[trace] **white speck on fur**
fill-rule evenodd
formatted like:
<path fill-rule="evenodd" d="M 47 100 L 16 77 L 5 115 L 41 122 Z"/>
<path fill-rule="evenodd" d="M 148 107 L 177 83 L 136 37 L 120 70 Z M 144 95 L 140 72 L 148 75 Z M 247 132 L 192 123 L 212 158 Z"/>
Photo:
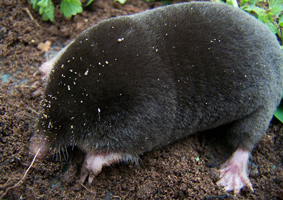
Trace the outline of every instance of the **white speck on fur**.
<path fill-rule="evenodd" d="M 86 77 L 88 75 L 89 69 L 88 67 L 84 74 Z"/>
<path fill-rule="evenodd" d="M 118 38 L 118 40 L 116 41 L 120 42 L 124 41 L 124 38 Z"/>

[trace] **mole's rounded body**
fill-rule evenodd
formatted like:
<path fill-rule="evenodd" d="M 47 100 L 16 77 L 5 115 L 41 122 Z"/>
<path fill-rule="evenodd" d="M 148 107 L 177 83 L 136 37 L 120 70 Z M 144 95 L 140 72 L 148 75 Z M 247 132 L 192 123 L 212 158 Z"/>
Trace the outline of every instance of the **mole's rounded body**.
<path fill-rule="evenodd" d="M 133 15 L 119 17 L 103 21 L 83 32 L 54 58 L 42 67 L 49 72 L 42 103 L 42 109 L 37 126 L 38 130 L 33 137 L 31 146 L 32 152 L 42 147 L 42 152 L 71 145 L 75 145 L 86 152 L 87 156 L 80 178 L 83 182 L 89 174 L 89 181 L 101 171 L 102 166 L 125 160 L 136 160 L 140 154 L 161 147 L 197 132 L 230 123 L 228 133 L 230 142 L 237 150 L 226 164 L 234 169 L 238 168 L 240 180 L 239 186 L 225 184 L 231 176 L 224 171 L 220 184 L 238 192 L 243 185 L 251 186 L 245 172 L 248 154 L 264 133 L 281 98 L 282 84 L 282 66 L 283 56 L 277 40 L 267 27 L 252 16 L 238 9 L 222 4 L 202 2 L 178 4 L 160 8 Z M 245 157 L 240 168 L 232 159 L 239 161 L 238 155 Z"/>

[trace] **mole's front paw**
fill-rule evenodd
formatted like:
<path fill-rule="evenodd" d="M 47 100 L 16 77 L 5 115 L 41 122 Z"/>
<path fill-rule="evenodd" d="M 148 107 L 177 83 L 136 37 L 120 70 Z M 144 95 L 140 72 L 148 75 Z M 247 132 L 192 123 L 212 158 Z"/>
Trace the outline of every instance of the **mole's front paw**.
<path fill-rule="evenodd" d="M 239 148 L 233 154 L 229 159 L 229 160 L 224 163 L 221 167 L 220 171 L 220 175 L 221 179 L 217 182 L 217 185 L 224 186 L 226 191 L 231 191 L 233 190 L 235 194 L 238 194 L 240 191 L 244 186 L 248 187 L 253 192 L 253 188 L 251 183 L 248 177 L 247 171 L 247 167 L 249 156 L 249 152 Z"/>
<path fill-rule="evenodd" d="M 91 184 L 95 176 L 97 176 L 101 171 L 104 165 L 105 166 L 109 166 L 111 165 L 122 161 L 122 154 L 116 153 L 101 153 L 97 154 L 93 153 L 88 153 L 84 162 L 83 166 L 81 170 L 80 179 L 80 180 L 83 184 L 88 176 L 88 183 Z"/>
<path fill-rule="evenodd" d="M 48 76 L 48 75 L 53 67 L 54 63 L 54 62 L 53 58 L 52 60 L 46 62 L 41 65 L 38 71 L 34 73 L 34 76 L 41 76 L 41 77 L 40 81 L 37 81 L 32 84 L 30 88 L 32 92 L 31 95 L 33 97 L 37 97 L 41 95 L 43 93 L 44 89 L 44 85 Z"/>

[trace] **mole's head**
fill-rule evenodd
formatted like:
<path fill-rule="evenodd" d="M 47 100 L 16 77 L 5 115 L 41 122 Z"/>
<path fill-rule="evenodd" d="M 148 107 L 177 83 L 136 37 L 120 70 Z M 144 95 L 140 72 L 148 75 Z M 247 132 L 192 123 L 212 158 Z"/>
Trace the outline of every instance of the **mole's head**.
<path fill-rule="evenodd" d="M 82 76 L 83 72 L 76 70 L 70 67 L 66 69 L 60 67 L 58 68 L 55 64 L 48 78 L 41 104 L 41 108 L 42 108 L 37 120 L 36 129 L 31 139 L 30 148 L 31 153 L 34 155 L 40 150 L 38 154 L 39 159 L 48 153 L 55 153 L 69 146 L 74 146 L 84 142 L 84 134 L 90 132 L 89 129 L 93 130 L 96 123 L 99 119 L 99 112 L 100 110 L 97 106 L 97 93 L 95 89 L 91 89 L 90 79 L 86 75 Z M 84 73 L 88 69 L 84 69 Z"/>
<path fill-rule="evenodd" d="M 42 158 L 48 153 L 55 153 L 59 151 L 70 143 L 70 138 L 68 138 L 67 133 L 69 131 L 67 127 L 68 122 L 64 116 L 63 114 L 61 118 L 56 110 L 55 112 L 56 109 L 52 109 L 52 112 L 44 106 L 43 106 L 36 125 L 36 129 L 31 139 L 30 144 L 30 151 L 32 155 L 38 154 L 38 158 Z M 47 104 L 41 103 L 45 106 Z M 55 119 L 59 119 L 58 121 Z M 65 123 L 61 122 L 65 121 Z M 56 115 L 56 117 L 53 116 Z"/>

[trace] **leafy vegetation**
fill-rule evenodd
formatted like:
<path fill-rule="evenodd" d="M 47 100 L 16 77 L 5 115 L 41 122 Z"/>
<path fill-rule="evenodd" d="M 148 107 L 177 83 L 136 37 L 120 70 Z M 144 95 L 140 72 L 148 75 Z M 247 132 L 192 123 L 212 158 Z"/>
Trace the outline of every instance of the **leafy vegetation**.
<path fill-rule="evenodd" d="M 274 114 L 275 117 L 283 123 L 283 104 L 281 99 L 281 103 L 278 107 Z M 283 99 L 283 96 L 282 97 Z"/>
<path fill-rule="evenodd" d="M 54 19 L 54 8 L 55 8 L 53 3 L 52 0 L 29 0 L 32 5 L 33 9 L 38 10 L 44 21 L 49 21 L 47 20 L 53 21 Z M 72 16 L 82 12 L 83 8 L 82 4 L 80 0 L 61 0 L 60 5 L 60 9 L 64 16 L 68 18 Z M 124 4 L 128 0 L 114 0 L 115 2 L 119 2 L 120 4 Z M 88 0 L 86 4 L 83 6 L 85 7 L 89 6 L 94 0 Z M 172 0 L 161 0 L 164 4 L 168 4 L 172 2 Z M 148 2 L 153 1 L 157 1 L 155 0 L 145 0 Z"/>
<path fill-rule="evenodd" d="M 54 19 L 54 5 L 52 1 L 53 0 L 30 0 L 30 2 L 32 5 L 33 9 L 39 10 L 39 14 L 41 14 L 43 18 L 44 21 L 51 20 L 49 21 L 53 21 Z M 82 5 L 80 0 L 61 0 L 60 5 L 60 9 L 64 16 L 68 18 L 69 18 L 72 16 L 82 12 L 83 10 Z M 88 0 L 88 1 L 85 6 L 86 6 L 90 5 L 93 1 L 94 0 Z"/>
<path fill-rule="evenodd" d="M 283 38 L 282 34 L 283 26 L 283 0 L 242 0 L 240 3 L 239 7 L 244 10 L 248 12 L 256 17 L 265 24 L 266 24 L 273 33 L 277 35 L 280 40 L 281 44 L 283 44 Z M 237 1 L 236 3 L 235 0 L 227 0 L 226 4 L 234 5 L 232 6 L 238 7 Z"/>
<path fill-rule="evenodd" d="M 115 2 L 119 2 L 121 4 L 125 4 L 127 0 L 114 0 Z"/>

